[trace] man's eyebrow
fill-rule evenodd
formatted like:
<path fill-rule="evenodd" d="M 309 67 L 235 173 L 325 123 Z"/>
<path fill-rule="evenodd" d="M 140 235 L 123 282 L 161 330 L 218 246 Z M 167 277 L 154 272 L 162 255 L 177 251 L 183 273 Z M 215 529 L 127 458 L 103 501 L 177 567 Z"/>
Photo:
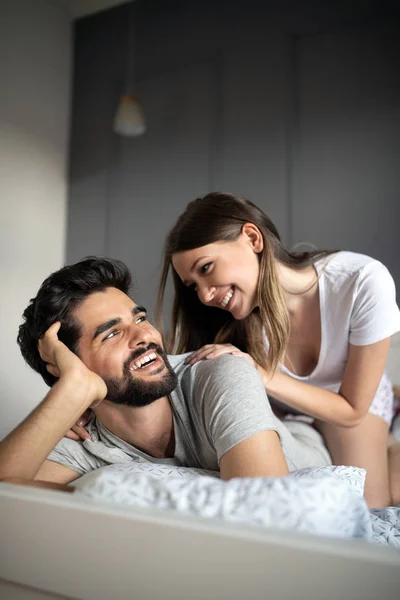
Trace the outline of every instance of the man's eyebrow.
<path fill-rule="evenodd" d="M 144 306 L 138 305 L 140 306 L 136 306 L 132 309 L 132 313 L 134 317 L 135 316 L 140 313 L 146 313 L 147 315 L 147 310 Z"/>
<path fill-rule="evenodd" d="M 93 336 L 92 340 L 94 340 L 100 335 L 113 327 L 121 322 L 121 318 L 114 318 L 98 326 Z"/>
<path fill-rule="evenodd" d="M 114 318 L 98 326 L 93 336 L 92 340 L 94 340 L 100 335 L 104 333 L 113 327 L 121 323 L 122 319 L 120 318 Z M 147 309 L 143 306 L 135 306 L 132 310 L 132 315 L 135 316 L 141 313 L 147 313 Z"/>

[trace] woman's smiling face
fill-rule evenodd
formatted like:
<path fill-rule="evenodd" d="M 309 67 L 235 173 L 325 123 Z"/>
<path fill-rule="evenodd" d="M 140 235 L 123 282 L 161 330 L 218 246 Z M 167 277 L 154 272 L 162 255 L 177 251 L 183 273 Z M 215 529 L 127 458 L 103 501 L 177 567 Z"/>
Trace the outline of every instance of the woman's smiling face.
<path fill-rule="evenodd" d="M 229 311 L 235 319 L 239 320 L 248 316 L 257 305 L 257 286 L 259 275 L 259 254 L 263 247 L 263 240 L 258 228 L 251 224 L 245 224 L 238 238 L 231 242 L 216 242 L 194 249 L 176 253 L 172 257 L 172 265 L 184 284 L 194 289 L 203 304 Z"/>

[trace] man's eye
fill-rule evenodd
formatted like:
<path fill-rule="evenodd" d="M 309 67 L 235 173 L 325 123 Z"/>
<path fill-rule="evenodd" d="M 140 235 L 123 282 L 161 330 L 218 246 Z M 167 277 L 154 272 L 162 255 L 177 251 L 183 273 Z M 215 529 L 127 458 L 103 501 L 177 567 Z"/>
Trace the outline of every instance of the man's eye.
<path fill-rule="evenodd" d="M 110 332 L 103 340 L 104 341 L 112 338 L 116 336 L 114 335 L 117 335 L 118 331 L 116 330 L 114 330 Z"/>
<path fill-rule="evenodd" d="M 210 267 L 213 264 L 210 262 L 208 263 L 207 263 L 200 268 L 201 273 L 203 273 L 207 272 Z"/>
<path fill-rule="evenodd" d="M 147 315 L 143 315 L 139 317 L 136 320 L 136 324 L 138 324 L 147 320 Z"/>

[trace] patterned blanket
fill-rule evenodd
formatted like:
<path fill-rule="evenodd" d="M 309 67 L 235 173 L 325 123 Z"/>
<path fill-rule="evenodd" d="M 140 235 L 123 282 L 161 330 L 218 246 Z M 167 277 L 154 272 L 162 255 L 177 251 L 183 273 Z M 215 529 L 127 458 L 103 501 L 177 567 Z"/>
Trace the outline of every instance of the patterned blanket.
<path fill-rule="evenodd" d="M 132 462 L 111 465 L 83 476 L 74 483 L 80 493 L 96 501 L 111 502 L 134 506 L 149 507 L 195 516 L 239 522 L 269 528 L 289 529 L 319 535 L 352 538 L 361 538 L 382 544 L 400 547 L 400 507 L 369 510 L 363 498 L 365 471 L 354 467 L 323 467 L 301 470 L 282 478 L 245 478 L 222 481 L 215 472 L 153 463 L 130 461 Z"/>

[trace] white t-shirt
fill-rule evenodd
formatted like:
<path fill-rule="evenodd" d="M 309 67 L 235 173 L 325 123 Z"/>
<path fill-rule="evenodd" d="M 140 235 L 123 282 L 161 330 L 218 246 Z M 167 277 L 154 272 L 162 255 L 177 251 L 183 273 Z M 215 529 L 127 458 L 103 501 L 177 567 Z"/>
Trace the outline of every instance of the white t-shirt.
<path fill-rule="evenodd" d="M 321 318 L 321 345 L 318 363 L 310 375 L 303 377 L 293 373 L 282 364 L 280 370 L 293 378 L 338 393 L 344 375 L 348 353 L 348 344 L 359 346 L 371 344 L 389 337 L 400 330 L 400 312 L 396 303 L 395 284 L 387 268 L 380 262 L 367 256 L 352 252 L 342 251 L 319 259 L 315 264 L 319 279 L 320 310 Z"/>

